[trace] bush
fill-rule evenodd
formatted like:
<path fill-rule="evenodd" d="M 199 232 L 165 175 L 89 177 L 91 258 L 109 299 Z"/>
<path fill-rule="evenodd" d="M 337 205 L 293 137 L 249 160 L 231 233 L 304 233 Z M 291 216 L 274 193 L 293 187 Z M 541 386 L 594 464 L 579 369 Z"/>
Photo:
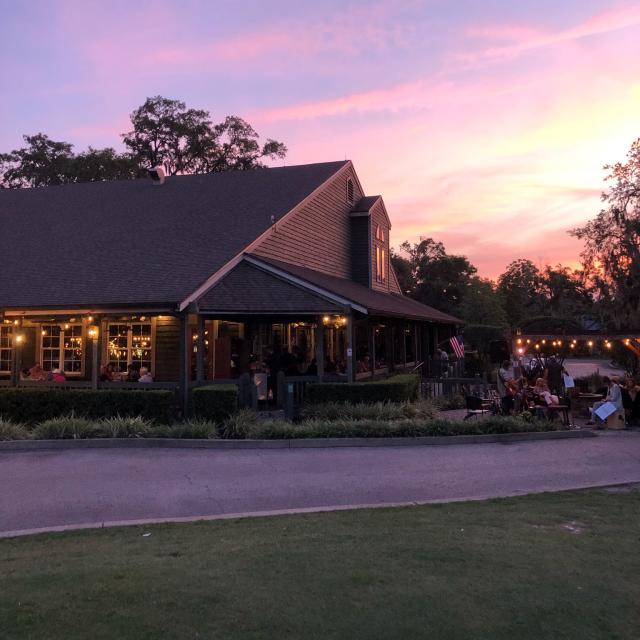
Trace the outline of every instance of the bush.
<path fill-rule="evenodd" d="M 223 423 L 221 431 L 221 437 L 228 439 L 244 439 L 250 436 L 249 434 L 258 421 L 258 417 L 256 413 L 249 409 L 242 409 L 230 417 Z"/>
<path fill-rule="evenodd" d="M 114 417 L 104 418 L 97 422 L 95 429 L 95 435 L 99 437 L 112 438 L 138 438 L 148 436 L 151 430 L 151 423 L 140 416 L 133 417 L 125 416 L 116 416 Z"/>
<path fill-rule="evenodd" d="M 189 439 L 214 439 L 218 437 L 217 426 L 215 423 L 209 421 L 197 419 L 193 419 L 188 421 L 172 425 L 173 426 L 162 425 L 155 427 L 148 433 L 148 437 Z"/>
<path fill-rule="evenodd" d="M 0 417 L 0 441 L 20 440 L 29 439 L 30 434 L 24 425 L 12 422 Z"/>
<path fill-rule="evenodd" d="M 274 420 L 272 421 L 258 421 L 248 429 L 247 439 L 289 439 L 297 437 L 298 427 L 290 422 Z"/>
<path fill-rule="evenodd" d="M 365 419 L 384 420 L 396 420 L 419 417 L 424 419 L 434 417 L 436 410 L 429 401 L 422 401 L 417 403 L 402 403 L 380 402 L 371 404 L 361 403 L 352 404 L 341 402 L 332 402 L 307 405 L 302 412 L 303 418 L 310 419 L 333 420 L 361 420 Z"/>
<path fill-rule="evenodd" d="M 82 439 L 94 437 L 98 434 L 98 427 L 85 418 L 76 416 L 72 414 L 49 419 L 38 424 L 33 431 L 33 437 L 36 439 Z"/>
<path fill-rule="evenodd" d="M 464 396 L 457 394 L 452 395 L 436 396 L 431 399 L 433 404 L 438 410 L 442 411 L 460 409 L 464 409 L 466 405 Z"/>
<path fill-rule="evenodd" d="M 414 401 L 419 397 L 419 379 L 417 375 L 409 374 L 403 374 L 377 381 L 348 383 L 312 383 L 307 386 L 307 399 L 309 403 L 314 404 L 333 402 L 350 403 L 363 403 L 396 402 L 400 403 Z"/>
<path fill-rule="evenodd" d="M 167 390 L 140 390 L 104 389 L 98 390 L 78 389 L 30 388 L 0 388 L 0 414 L 13 421 L 33 424 L 73 413 L 90 418 L 98 418 L 118 416 L 141 416 L 150 421 L 160 423 L 171 423 L 174 417 L 174 392 Z"/>
<path fill-rule="evenodd" d="M 204 419 L 215 422 L 220 423 L 227 419 L 237 411 L 238 405 L 238 386 L 231 384 L 221 384 L 198 387 L 193 389 L 191 398 L 192 412 L 195 417 Z"/>

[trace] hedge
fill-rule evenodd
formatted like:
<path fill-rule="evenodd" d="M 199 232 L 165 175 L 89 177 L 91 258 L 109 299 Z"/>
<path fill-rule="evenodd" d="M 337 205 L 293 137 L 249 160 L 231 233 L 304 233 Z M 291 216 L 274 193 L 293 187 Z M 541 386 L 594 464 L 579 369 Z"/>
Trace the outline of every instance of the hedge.
<path fill-rule="evenodd" d="M 175 415 L 175 396 L 171 390 L 118 390 L 114 389 L 94 390 L 85 389 L 17 388 L 1 388 L 0 393 L 0 417 L 16 422 L 32 424 L 72 413 L 89 418 L 98 418 L 118 416 L 140 416 L 155 423 L 172 423 Z"/>
<path fill-rule="evenodd" d="M 192 416 L 216 422 L 222 422 L 237 411 L 238 407 L 238 386 L 231 384 L 221 384 L 199 387 L 193 389 L 191 399 Z"/>
<path fill-rule="evenodd" d="M 363 403 L 392 402 L 404 402 L 416 400 L 419 396 L 419 377 L 412 374 L 404 374 L 377 381 L 348 383 L 312 383 L 307 386 L 307 401 L 314 404 L 332 402 Z"/>

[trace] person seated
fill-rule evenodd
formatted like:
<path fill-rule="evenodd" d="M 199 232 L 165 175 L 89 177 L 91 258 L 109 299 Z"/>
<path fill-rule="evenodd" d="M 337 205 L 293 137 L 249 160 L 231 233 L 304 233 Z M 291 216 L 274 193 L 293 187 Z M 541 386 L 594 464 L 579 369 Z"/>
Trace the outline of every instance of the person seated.
<path fill-rule="evenodd" d="M 52 371 L 52 375 L 51 380 L 54 382 L 64 382 L 66 381 L 66 377 L 61 369 L 55 367 Z"/>
<path fill-rule="evenodd" d="M 40 363 L 35 363 L 29 370 L 29 379 L 36 381 L 45 381 L 47 378 L 47 374 L 41 366 Z"/>
<path fill-rule="evenodd" d="M 602 380 L 607 388 L 607 393 L 605 397 L 602 401 L 596 402 L 590 410 L 592 415 L 590 420 L 586 423 L 589 425 L 597 424 L 599 429 L 604 427 L 604 420 L 603 420 L 597 416 L 596 411 L 603 405 L 610 402 L 614 405 L 617 411 L 624 411 L 622 393 L 617 378 L 604 376 Z"/>
<path fill-rule="evenodd" d="M 153 382 L 153 378 L 150 373 L 148 368 L 146 367 L 141 367 L 139 371 L 139 377 L 137 381 L 140 383 L 151 383 Z"/>
<path fill-rule="evenodd" d="M 109 382 L 115 380 L 115 371 L 114 367 L 112 363 L 107 364 L 102 366 L 101 369 L 99 378 L 101 382 Z"/>
<path fill-rule="evenodd" d="M 543 378 L 538 378 L 534 387 L 534 396 L 536 396 L 539 404 L 546 406 L 560 405 L 558 396 L 551 393 L 545 379 Z"/>
<path fill-rule="evenodd" d="M 624 410 L 627 418 L 630 425 L 637 425 L 640 421 L 640 387 L 632 377 L 628 377 L 623 385 L 621 385 L 621 392 Z"/>
<path fill-rule="evenodd" d="M 30 378 L 30 370 L 27 368 L 25 368 L 20 371 L 20 380 L 29 380 Z"/>
<path fill-rule="evenodd" d="M 140 369 L 134 364 L 129 364 L 127 370 L 126 382 L 137 382 L 140 376 Z"/>

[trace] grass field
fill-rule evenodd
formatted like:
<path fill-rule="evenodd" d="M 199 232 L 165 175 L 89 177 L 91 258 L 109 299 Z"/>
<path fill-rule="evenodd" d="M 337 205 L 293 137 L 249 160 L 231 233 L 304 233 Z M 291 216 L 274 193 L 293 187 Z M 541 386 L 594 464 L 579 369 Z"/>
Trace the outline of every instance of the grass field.
<path fill-rule="evenodd" d="M 593 490 L 468 503 L 184 524 L 85 531 L 0 541 L 0 635 L 1 639 L 158 638 L 256 639 L 260 638 L 391 639 L 634 639 L 640 638 L 640 491 Z"/>

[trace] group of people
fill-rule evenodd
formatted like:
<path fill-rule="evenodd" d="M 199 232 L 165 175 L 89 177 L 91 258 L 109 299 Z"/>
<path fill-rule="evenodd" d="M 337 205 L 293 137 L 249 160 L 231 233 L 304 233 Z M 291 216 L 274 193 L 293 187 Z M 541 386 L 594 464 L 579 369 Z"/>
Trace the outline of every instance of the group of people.
<path fill-rule="evenodd" d="M 101 367 L 100 378 L 100 382 L 111 382 L 115 381 L 128 382 L 149 383 L 153 383 L 153 378 L 148 368 L 144 366 L 139 367 L 134 364 L 128 365 L 126 374 L 122 374 L 113 364 L 109 363 Z"/>
<path fill-rule="evenodd" d="M 66 377 L 63 371 L 59 368 L 55 368 L 49 371 L 45 370 L 39 363 L 35 363 L 32 367 L 21 371 L 21 380 L 37 381 L 60 382 L 66 382 Z"/>
<path fill-rule="evenodd" d="M 624 380 L 615 376 L 603 376 L 603 388 L 599 389 L 598 393 L 603 396 L 603 400 L 595 402 L 593 406 L 590 410 L 591 414 L 591 419 L 587 424 L 602 426 L 603 420 L 598 416 L 597 411 L 605 404 L 610 403 L 614 407 L 616 412 L 623 412 L 627 423 L 631 425 L 636 425 L 640 423 L 640 387 L 632 377 L 629 377 Z"/>

